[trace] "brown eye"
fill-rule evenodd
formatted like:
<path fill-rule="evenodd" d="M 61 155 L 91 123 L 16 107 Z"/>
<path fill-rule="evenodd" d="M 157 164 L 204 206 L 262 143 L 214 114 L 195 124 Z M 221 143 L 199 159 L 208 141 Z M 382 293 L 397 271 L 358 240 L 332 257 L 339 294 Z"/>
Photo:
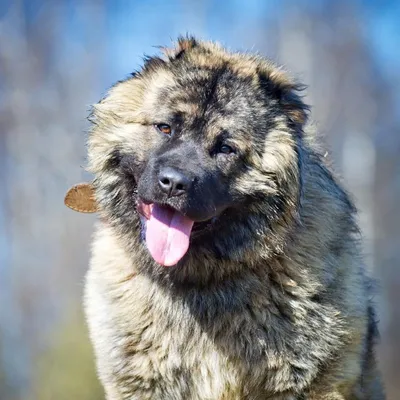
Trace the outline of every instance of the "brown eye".
<path fill-rule="evenodd" d="M 172 131 L 171 127 L 167 124 L 163 124 L 163 123 L 161 124 L 156 124 L 155 126 L 157 130 L 164 134 L 169 135 L 170 135 Z"/>
<path fill-rule="evenodd" d="M 221 145 L 221 146 L 219 150 L 219 153 L 228 154 L 234 153 L 234 149 L 231 147 L 225 144 Z"/>

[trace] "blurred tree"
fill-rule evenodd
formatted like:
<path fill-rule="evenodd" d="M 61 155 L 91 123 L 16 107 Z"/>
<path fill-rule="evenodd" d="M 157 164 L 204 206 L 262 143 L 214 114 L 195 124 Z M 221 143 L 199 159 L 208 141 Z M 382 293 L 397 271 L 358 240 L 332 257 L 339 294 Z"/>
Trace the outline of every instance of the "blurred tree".
<path fill-rule="evenodd" d="M 81 167 L 84 163 L 84 138 L 86 105 L 92 103 L 91 97 L 99 81 L 102 54 L 101 37 L 101 1 L 87 1 L 75 9 L 76 2 L 57 1 L 44 4 L 38 0 L 10 2 L 0 15 L 0 181 L 4 190 L 0 191 L 1 210 L 0 215 L 0 247 L 5 243 L 7 252 L 0 249 L 0 299 L 7 307 L 0 307 L 0 327 L 3 344 L 3 364 L 7 366 L 5 370 L 8 392 L 3 398 L 26 397 L 36 359 L 46 348 L 52 329 L 57 327 L 71 298 L 80 299 L 82 277 L 87 267 L 87 252 L 81 245 L 89 239 L 93 220 L 71 212 L 63 206 L 63 197 L 68 185 L 86 179 Z"/>

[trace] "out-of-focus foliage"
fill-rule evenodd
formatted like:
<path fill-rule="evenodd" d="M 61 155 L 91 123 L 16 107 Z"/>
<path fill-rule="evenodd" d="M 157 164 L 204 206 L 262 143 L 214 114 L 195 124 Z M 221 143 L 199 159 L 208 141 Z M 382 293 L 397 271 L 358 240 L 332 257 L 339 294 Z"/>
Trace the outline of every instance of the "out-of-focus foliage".
<path fill-rule="evenodd" d="M 104 398 L 103 390 L 98 381 L 95 369 L 93 352 L 88 339 L 88 333 L 85 327 L 81 313 L 74 313 L 71 317 L 57 327 L 50 338 L 51 343 L 39 358 L 33 374 L 33 378 L 34 386 L 32 399 L 49 400 L 69 400 L 73 399 L 86 400 L 100 400 Z"/>
<path fill-rule="evenodd" d="M 90 178 L 84 173 L 86 116 L 90 105 L 101 98 L 109 86 L 139 67 L 143 53 L 155 53 L 155 45 L 170 45 L 170 39 L 187 32 L 219 41 L 233 49 L 254 50 L 276 59 L 310 87 L 306 99 L 313 107 L 312 115 L 334 158 L 337 170 L 352 193 L 360 210 L 360 222 L 365 238 L 365 255 L 370 272 L 381 279 L 382 296 L 377 296 L 382 341 L 379 356 L 390 399 L 398 400 L 400 391 L 400 260 L 400 78 L 400 3 L 395 1 L 313 0 L 238 0 L 234 2 L 181 0 L 122 1 L 118 0 L 61 0 L 44 2 L 40 0 L 2 0 L 0 4 L 0 341 L 0 400 L 97 399 L 103 397 L 93 369 L 94 362 L 82 316 L 74 311 L 80 309 L 84 275 L 87 268 L 90 237 L 95 217 L 75 213 L 63 206 L 63 195 L 70 185 Z"/>
<path fill-rule="evenodd" d="M 6 394 L 7 394 L 6 381 L 4 370 L 4 365 L 0 363 L 0 399 L 5 398 Z M 0 347 L 0 357 L 2 356 L 1 349 Z"/>

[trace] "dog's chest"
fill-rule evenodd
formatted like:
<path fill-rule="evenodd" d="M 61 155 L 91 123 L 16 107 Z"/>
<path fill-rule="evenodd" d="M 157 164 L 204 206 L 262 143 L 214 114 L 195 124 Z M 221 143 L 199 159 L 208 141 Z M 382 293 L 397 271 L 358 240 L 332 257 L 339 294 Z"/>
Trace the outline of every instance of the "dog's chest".
<path fill-rule="evenodd" d="M 127 367 L 125 371 L 135 390 L 147 387 L 154 392 L 155 398 L 194 399 L 246 399 L 248 395 L 257 400 L 257 395 L 265 397 L 274 392 L 290 390 L 295 381 L 305 377 L 294 376 L 289 363 L 279 354 L 279 350 L 285 351 L 272 332 L 267 327 L 269 322 L 267 313 L 243 312 L 234 308 L 220 312 L 220 307 L 206 307 L 207 301 L 200 296 L 193 300 L 174 299 L 167 295 L 149 291 L 146 295 L 137 289 L 134 307 L 127 322 L 128 334 L 123 336 L 122 347 Z"/>
<path fill-rule="evenodd" d="M 242 398 L 243 369 L 238 361 L 223 347 L 226 341 L 236 341 L 240 339 L 229 333 L 229 327 L 223 332 L 211 325 L 208 330 L 194 316 L 192 310 L 183 304 L 174 304 L 165 298 L 162 302 L 152 301 L 135 310 L 131 315 L 129 334 L 123 337 L 124 356 L 130 367 L 125 371 L 129 375 L 133 375 L 134 386 L 152 386 L 157 398 L 192 399 L 219 399 L 228 398 L 232 400 Z"/>

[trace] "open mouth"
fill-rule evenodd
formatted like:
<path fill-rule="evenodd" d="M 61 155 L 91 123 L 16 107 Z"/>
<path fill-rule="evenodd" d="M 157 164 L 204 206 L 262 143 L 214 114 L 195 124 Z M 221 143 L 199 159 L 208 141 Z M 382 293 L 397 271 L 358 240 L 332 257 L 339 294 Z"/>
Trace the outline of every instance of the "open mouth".
<path fill-rule="evenodd" d="M 138 212 L 145 218 L 146 240 L 146 244 L 150 253 L 156 262 L 165 266 L 171 266 L 176 264 L 186 253 L 189 247 L 190 236 L 194 225 L 194 221 L 172 208 L 167 206 L 155 203 L 151 204 L 146 204 L 142 201 L 138 201 L 137 206 Z"/>

